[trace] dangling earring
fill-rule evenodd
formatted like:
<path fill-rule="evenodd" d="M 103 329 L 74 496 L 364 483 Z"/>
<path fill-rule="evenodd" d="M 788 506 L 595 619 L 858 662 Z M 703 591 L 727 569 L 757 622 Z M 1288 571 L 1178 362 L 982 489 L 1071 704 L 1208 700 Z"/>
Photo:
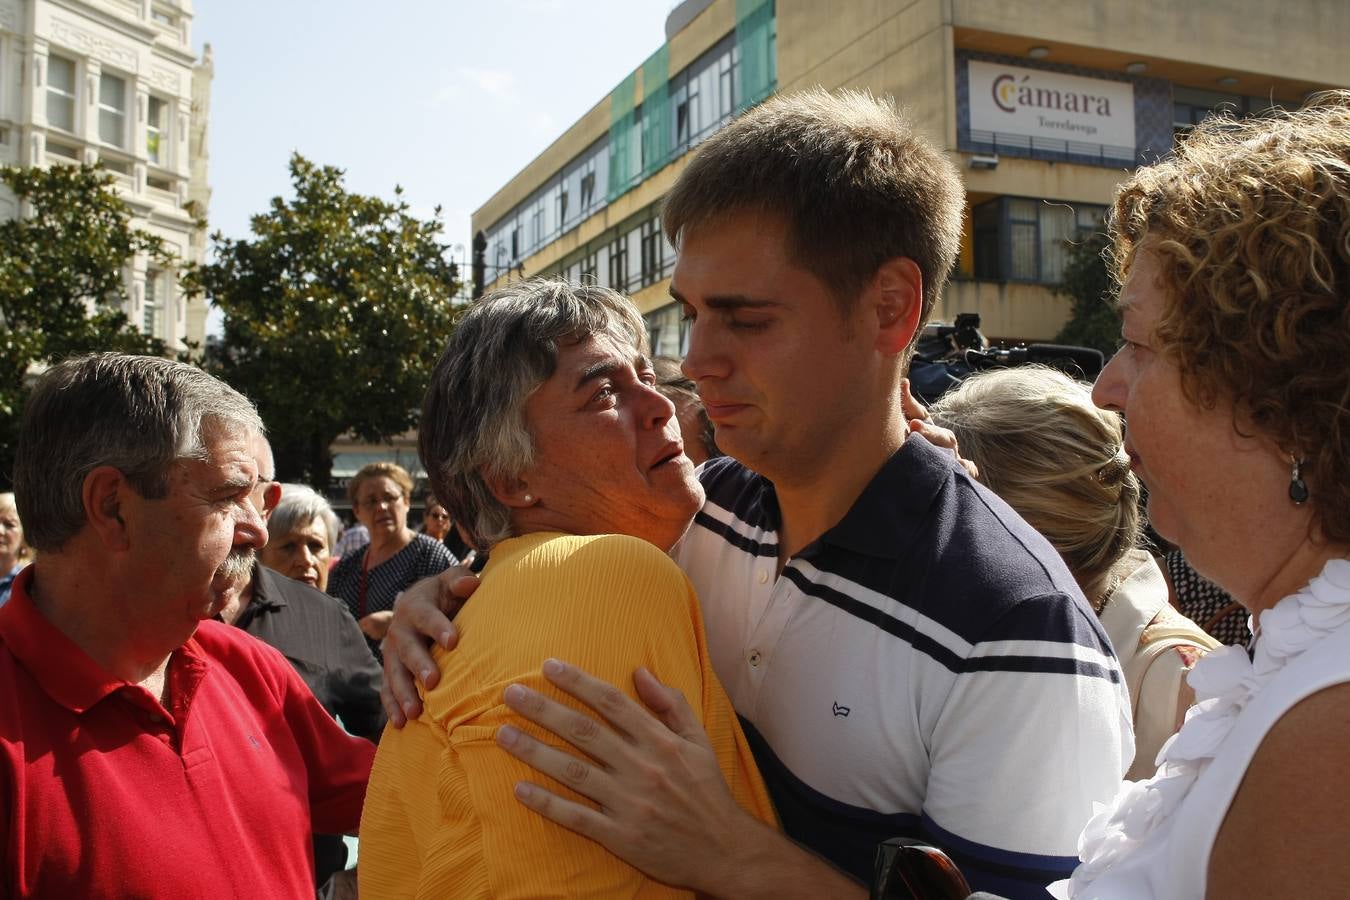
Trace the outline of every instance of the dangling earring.
<path fill-rule="evenodd" d="M 1292 470 L 1288 493 L 1291 500 L 1295 505 L 1301 505 L 1309 499 L 1309 490 L 1301 475 L 1301 470 L 1304 460 L 1294 457 L 1291 453 Z"/>

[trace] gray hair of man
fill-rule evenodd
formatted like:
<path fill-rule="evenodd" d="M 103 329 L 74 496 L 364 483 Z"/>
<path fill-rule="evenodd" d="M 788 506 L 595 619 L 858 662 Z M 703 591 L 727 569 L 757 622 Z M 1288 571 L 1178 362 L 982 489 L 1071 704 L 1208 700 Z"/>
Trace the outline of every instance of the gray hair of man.
<path fill-rule="evenodd" d="M 308 486 L 296 484 L 283 484 L 280 500 L 268 520 L 269 541 L 282 537 L 296 530 L 307 526 L 316 519 L 321 520 L 327 535 L 329 552 L 334 550 L 340 531 L 340 523 L 328 501 Z"/>
<path fill-rule="evenodd" d="M 593 336 L 606 336 L 644 356 L 648 353 L 644 322 L 628 298 L 608 288 L 553 279 L 521 281 L 482 297 L 462 316 L 434 371 L 422 408 L 419 449 L 434 494 L 469 534 L 470 542 L 481 551 L 514 534 L 510 510 L 496 499 L 484 475 L 517 479 L 533 462 L 533 443 L 523 412 L 527 400 L 556 370 L 559 345 L 578 342 Z"/>
<path fill-rule="evenodd" d="M 41 552 L 56 552 L 84 527 L 86 520 L 82 494 L 85 477 L 96 468 L 108 465 L 121 471 L 137 492 L 150 500 L 168 496 L 170 468 L 178 460 L 207 458 L 203 431 L 207 425 L 263 434 L 264 426 L 252 404 L 234 389 L 197 368 L 162 358 L 111 353 L 76 356 L 52 367 L 39 380 L 25 407 L 17 444 L 13 482 L 20 515 L 29 544 Z"/>

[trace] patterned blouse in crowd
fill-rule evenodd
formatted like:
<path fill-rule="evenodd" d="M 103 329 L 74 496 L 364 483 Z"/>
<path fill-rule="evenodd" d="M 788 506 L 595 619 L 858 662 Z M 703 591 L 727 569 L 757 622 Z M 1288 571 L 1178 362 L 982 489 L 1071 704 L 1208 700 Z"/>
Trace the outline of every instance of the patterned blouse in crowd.
<path fill-rule="evenodd" d="M 1249 613 L 1241 604 L 1215 584 L 1207 580 L 1191 567 L 1179 550 L 1165 554 L 1165 563 L 1181 612 L 1222 644 L 1250 647 L 1252 634 L 1248 625 Z"/>
<path fill-rule="evenodd" d="M 409 544 L 392 557 L 362 575 L 368 545 L 360 547 L 344 556 L 329 576 L 328 593 L 344 602 L 357 621 L 370 613 L 392 609 L 396 595 L 420 579 L 437 574 L 459 562 L 442 543 L 424 534 L 417 533 Z M 382 659 L 377 642 L 366 640 L 378 659 Z"/>

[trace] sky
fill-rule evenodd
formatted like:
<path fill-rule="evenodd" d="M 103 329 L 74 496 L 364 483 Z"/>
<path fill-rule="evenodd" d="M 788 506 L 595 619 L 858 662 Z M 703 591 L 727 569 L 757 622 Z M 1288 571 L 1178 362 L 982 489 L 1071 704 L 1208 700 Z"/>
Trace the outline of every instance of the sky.
<path fill-rule="evenodd" d="M 211 229 L 233 238 L 247 237 L 251 215 L 265 211 L 272 196 L 290 196 L 287 160 L 295 150 L 315 162 L 344 168 L 348 190 L 390 198 L 399 184 L 414 213 L 428 218 L 439 204 L 445 225 L 444 242 L 465 247 L 454 255 L 468 259 L 469 215 L 664 43 L 664 22 L 675 0 L 347 0 L 195 0 L 192 40 L 197 53 L 209 42 L 215 55 L 208 137 Z M 219 330 L 218 315 L 212 314 L 210 330 Z"/>

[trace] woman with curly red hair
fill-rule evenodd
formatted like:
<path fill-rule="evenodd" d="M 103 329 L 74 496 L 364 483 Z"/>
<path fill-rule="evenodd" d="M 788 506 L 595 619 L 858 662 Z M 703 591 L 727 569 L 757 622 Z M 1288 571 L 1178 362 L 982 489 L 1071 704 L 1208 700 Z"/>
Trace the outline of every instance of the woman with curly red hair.
<path fill-rule="evenodd" d="M 1252 615 L 1256 635 L 1251 657 L 1240 647 L 1223 647 L 1200 660 L 1189 678 L 1199 700 L 1179 734 L 1161 750 L 1159 773 L 1147 782 L 1126 783 L 1113 805 L 1090 822 L 1079 845 L 1083 862 L 1066 887 L 1073 898 L 1340 896 L 1350 882 L 1345 811 L 1350 805 L 1350 770 L 1342 756 L 1350 736 L 1350 454 L 1350 93 L 1335 93 L 1302 110 L 1243 121 L 1211 120 L 1198 127 L 1169 160 L 1140 170 L 1116 193 L 1112 226 L 1124 321 L 1124 345 L 1102 374 L 1093 393 L 1098 404 L 1125 413 L 1131 466 L 1149 489 L 1148 516 L 1160 535 L 1179 546 L 1196 569 L 1238 599 Z"/>

